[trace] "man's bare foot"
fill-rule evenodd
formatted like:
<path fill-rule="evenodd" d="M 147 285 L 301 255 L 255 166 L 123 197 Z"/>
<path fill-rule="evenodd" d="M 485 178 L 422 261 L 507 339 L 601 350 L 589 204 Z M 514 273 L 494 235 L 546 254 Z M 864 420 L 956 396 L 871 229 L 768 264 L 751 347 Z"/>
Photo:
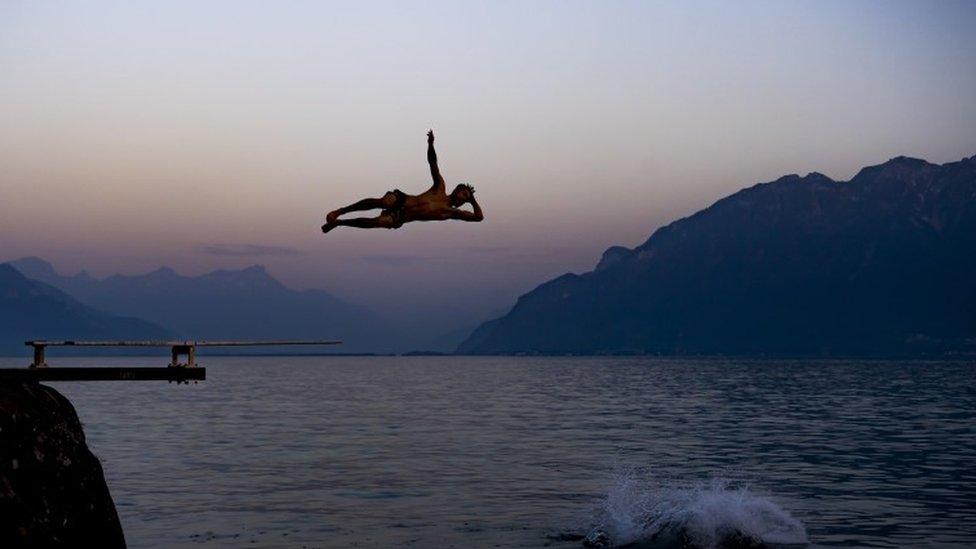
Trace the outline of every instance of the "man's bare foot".
<path fill-rule="evenodd" d="M 323 233 L 327 233 L 338 226 L 338 224 L 334 223 L 327 223 L 323 225 L 322 225 L 321 229 Z"/>
<path fill-rule="evenodd" d="M 338 218 L 341 213 L 339 210 L 335 210 L 327 214 L 327 223 L 330 224 L 335 224 Z"/>

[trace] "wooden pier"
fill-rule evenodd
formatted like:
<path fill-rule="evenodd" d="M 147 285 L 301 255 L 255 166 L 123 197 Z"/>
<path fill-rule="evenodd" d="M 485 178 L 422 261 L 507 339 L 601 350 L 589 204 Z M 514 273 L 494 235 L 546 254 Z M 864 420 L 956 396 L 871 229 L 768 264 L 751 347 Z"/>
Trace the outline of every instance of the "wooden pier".
<path fill-rule="evenodd" d="M 309 346 L 338 345 L 342 341 L 332 340 L 211 341 L 62 341 L 32 340 L 24 343 L 33 348 L 33 362 L 26 368 L 10 368 L 0 369 L 0 381 L 102 381 L 125 380 L 165 380 L 170 382 L 185 383 L 200 381 L 206 379 L 206 369 L 196 364 L 196 347 L 290 346 L 300 345 Z M 45 351 L 47 347 L 170 347 L 170 364 L 164 367 L 49 367 L 46 361 Z M 185 356 L 185 363 L 179 360 Z"/>
<path fill-rule="evenodd" d="M 0 381 L 84 381 L 165 380 L 170 382 L 185 383 L 192 381 L 201 381 L 206 379 L 206 369 L 202 367 L 189 368 L 181 367 L 60 367 L 31 368 L 10 368 L 0 369 Z"/>

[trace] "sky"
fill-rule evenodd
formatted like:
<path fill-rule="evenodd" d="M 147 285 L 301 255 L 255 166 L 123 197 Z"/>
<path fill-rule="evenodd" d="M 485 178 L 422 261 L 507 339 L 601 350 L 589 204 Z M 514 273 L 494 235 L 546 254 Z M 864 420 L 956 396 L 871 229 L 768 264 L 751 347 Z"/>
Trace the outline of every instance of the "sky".
<path fill-rule="evenodd" d="M 166 264 L 187 275 L 260 263 L 291 287 L 324 289 L 437 334 L 504 312 L 520 294 L 561 273 L 589 271 L 609 245 L 638 246 L 656 229 L 742 188 L 787 174 L 816 171 L 847 180 L 861 167 L 906 154 L 940 163 L 976 155 L 976 2 L 340 2 L 0 2 L 0 260 L 35 254 L 52 262 L 62 273 L 139 274 Z M 324 237 L 319 230 L 326 211 L 394 188 L 417 193 L 429 187 L 424 133 L 434 128 L 441 168 L 449 184 L 472 183 L 486 215 L 484 223 L 441 222 L 408 225 L 397 231 L 338 229 Z"/>

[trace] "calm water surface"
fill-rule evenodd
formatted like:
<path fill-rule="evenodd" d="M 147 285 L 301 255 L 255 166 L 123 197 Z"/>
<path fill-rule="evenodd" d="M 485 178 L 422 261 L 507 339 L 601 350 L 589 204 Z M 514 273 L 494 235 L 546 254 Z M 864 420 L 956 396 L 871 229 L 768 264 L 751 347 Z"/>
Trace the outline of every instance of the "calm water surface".
<path fill-rule="evenodd" d="M 54 383 L 73 402 L 84 424 L 91 448 L 101 459 L 131 547 L 384 547 L 394 545 L 425 547 L 580 547 L 579 536 L 601 529 L 616 543 L 664 543 L 676 531 L 706 546 L 733 529 L 762 535 L 769 541 L 818 547 L 976 546 L 976 366 L 966 362 L 804 362 L 647 359 L 643 358 L 203 357 L 209 380 L 180 387 L 162 382 Z M 100 359 L 99 364 L 160 365 L 166 358 Z M 56 359 L 59 364 L 91 364 L 93 359 Z"/>

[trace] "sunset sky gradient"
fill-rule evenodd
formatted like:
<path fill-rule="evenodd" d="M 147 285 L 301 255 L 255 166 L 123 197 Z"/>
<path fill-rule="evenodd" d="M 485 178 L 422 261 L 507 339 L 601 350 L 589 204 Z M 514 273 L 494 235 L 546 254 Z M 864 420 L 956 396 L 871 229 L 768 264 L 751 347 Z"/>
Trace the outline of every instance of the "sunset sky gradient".
<path fill-rule="evenodd" d="M 861 167 L 906 154 L 941 163 L 976 154 L 976 10 L 974 2 L 342 2 L 1 2 L 0 7 L 0 261 L 32 254 L 50 260 L 61 272 L 141 273 L 165 264 L 187 274 L 260 263 L 290 286 L 319 288 L 404 318 L 426 318 L 432 333 L 506 309 L 517 296 L 553 275 L 590 269 L 608 245 L 637 246 L 656 228 L 741 188 L 789 173 L 821 172 L 847 180 Z M 485 223 L 417 223 L 396 231 L 340 229 L 324 237 L 319 231 L 325 211 L 397 187 L 409 192 L 426 189 L 425 131 L 433 127 L 447 184 L 471 182 L 485 210 Z"/>

